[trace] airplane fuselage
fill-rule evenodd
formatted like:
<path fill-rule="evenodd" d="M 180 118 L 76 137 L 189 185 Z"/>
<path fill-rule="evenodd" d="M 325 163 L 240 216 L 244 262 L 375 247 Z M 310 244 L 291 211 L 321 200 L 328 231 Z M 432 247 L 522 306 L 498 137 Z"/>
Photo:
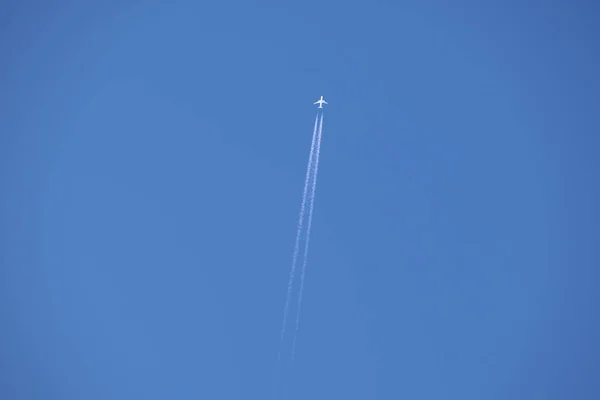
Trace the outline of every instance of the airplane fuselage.
<path fill-rule="evenodd" d="M 319 104 L 319 107 L 317 108 L 323 108 L 323 104 L 328 104 L 323 98 L 323 96 L 321 96 L 321 98 L 316 102 L 313 104 Z"/>

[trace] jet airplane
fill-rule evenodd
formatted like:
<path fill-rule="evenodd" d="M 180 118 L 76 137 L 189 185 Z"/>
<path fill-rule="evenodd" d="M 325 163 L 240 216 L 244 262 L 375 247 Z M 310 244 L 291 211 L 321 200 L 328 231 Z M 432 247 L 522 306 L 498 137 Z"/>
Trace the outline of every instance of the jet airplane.
<path fill-rule="evenodd" d="M 321 96 L 320 100 L 319 100 L 313 104 L 319 104 L 319 107 L 317 108 L 323 108 L 323 104 L 328 104 L 323 98 L 323 96 Z"/>

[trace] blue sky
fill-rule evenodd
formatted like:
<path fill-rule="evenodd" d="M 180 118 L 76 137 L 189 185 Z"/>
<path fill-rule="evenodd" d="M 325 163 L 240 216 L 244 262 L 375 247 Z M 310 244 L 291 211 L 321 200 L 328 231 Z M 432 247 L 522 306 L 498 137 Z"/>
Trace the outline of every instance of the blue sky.
<path fill-rule="evenodd" d="M 296 363 L 288 382 L 287 399 L 545 399 L 600 399 L 600 331 L 598 283 L 600 99 L 598 28 L 599 7 L 591 2 L 382 2 L 325 1 L 308 3 L 160 1 L 60 2 L 34 0 L 0 5 L 0 397 L 10 399 L 271 399 L 272 382 L 296 224 L 317 98 L 327 99 L 316 204 Z"/>

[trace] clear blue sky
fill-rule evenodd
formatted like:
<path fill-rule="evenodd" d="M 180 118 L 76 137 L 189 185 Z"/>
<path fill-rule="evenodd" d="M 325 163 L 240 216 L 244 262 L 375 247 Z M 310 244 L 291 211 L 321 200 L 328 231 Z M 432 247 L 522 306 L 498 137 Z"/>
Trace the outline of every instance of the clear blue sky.
<path fill-rule="evenodd" d="M 30 0 L 0 5 L 0 398 L 10 400 L 271 399 L 272 380 L 296 224 L 317 99 L 323 94 L 327 101 L 320 169 L 297 361 L 287 399 L 534 400 L 595 400 L 600 398 L 599 237 L 600 66 L 598 6 L 591 1 L 453 1 L 362 2 L 346 1 L 285 2 L 152 1 L 62 2 Z"/>

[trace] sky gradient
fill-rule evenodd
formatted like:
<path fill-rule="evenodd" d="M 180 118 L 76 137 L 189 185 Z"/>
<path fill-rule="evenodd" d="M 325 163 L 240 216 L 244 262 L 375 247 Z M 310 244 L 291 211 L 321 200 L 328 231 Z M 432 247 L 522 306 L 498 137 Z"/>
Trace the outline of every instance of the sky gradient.
<path fill-rule="evenodd" d="M 28 0 L 0 6 L 0 398 L 13 400 L 270 399 L 297 218 L 317 101 L 322 94 L 329 103 L 325 110 L 320 167 L 296 363 L 287 388 L 287 399 L 534 400 L 596 400 L 600 398 L 599 238 L 600 50 L 598 45 L 600 6 L 590 1 L 560 2 L 324 1 L 311 3 L 160 1 L 61 2 Z"/>

